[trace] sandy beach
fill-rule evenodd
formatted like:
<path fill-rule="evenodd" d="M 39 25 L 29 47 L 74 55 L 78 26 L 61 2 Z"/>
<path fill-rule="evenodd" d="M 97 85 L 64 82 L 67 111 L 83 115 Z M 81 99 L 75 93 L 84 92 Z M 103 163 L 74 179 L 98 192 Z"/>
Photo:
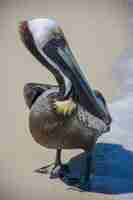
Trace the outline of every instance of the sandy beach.
<path fill-rule="evenodd" d="M 1 124 L 0 155 L 0 199 L 3 200 L 31 200 L 29 199 L 48 200 L 54 199 L 63 200 L 67 199 L 98 200 L 105 200 L 119 199 L 110 195 L 93 192 L 80 192 L 72 190 L 67 184 L 58 179 L 51 180 L 48 175 L 36 174 L 34 170 L 47 164 L 54 160 L 55 151 L 46 149 L 35 143 L 30 134 L 28 127 L 28 109 L 25 104 L 23 96 L 23 87 L 27 82 L 50 83 L 55 83 L 54 77 L 27 51 L 20 40 L 18 32 L 18 23 L 23 20 L 33 17 L 48 17 L 56 19 L 60 23 L 63 30 L 78 61 L 84 68 L 91 83 L 92 87 L 101 90 L 110 104 L 119 91 L 117 82 L 112 79 L 112 68 L 118 57 L 128 45 L 128 8 L 127 1 L 123 0 L 103 0 L 99 2 L 98 0 L 80 1 L 74 1 L 69 2 L 64 0 L 54 1 L 41 0 L 37 1 L 33 0 L 25 1 L 10 0 L 0 1 L 0 47 L 1 57 L 0 62 L 1 66 L 0 69 L 1 85 L 0 83 L 1 93 Z M 79 150 L 73 151 L 63 151 L 64 162 L 70 160 L 83 152 Z"/>

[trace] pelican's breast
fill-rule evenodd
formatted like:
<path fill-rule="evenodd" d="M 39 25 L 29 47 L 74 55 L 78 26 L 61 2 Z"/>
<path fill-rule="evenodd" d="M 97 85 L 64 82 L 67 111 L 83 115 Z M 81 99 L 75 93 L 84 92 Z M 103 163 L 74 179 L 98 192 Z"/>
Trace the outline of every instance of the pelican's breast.
<path fill-rule="evenodd" d="M 29 118 L 29 126 L 32 136 L 36 142 L 45 147 L 50 148 L 57 148 L 57 146 L 61 145 L 62 147 L 67 149 L 71 148 L 80 148 L 86 140 L 83 137 L 84 130 L 81 127 L 76 117 L 76 113 L 72 116 L 66 117 L 57 115 L 53 107 L 53 100 L 54 96 L 51 91 L 50 95 L 46 95 L 46 93 L 45 93 L 39 97 L 33 105 L 32 105 Z"/>
<path fill-rule="evenodd" d="M 43 93 L 36 101 L 32 106 L 31 109 L 29 119 L 29 127 L 32 135 L 35 141 L 41 145 L 46 147 L 49 148 L 58 148 L 56 147 L 60 145 L 63 146 L 61 147 L 66 149 L 83 148 L 83 149 L 91 147 L 96 139 L 101 133 L 102 132 L 104 132 L 104 125 L 100 120 L 99 122 L 91 115 L 87 112 L 80 106 L 79 105 L 77 110 L 73 115 L 69 116 L 66 117 L 57 115 L 53 107 L 53 99 L 56 98 L 56 91 L 48 90 L 48 91 Z"/>
<path fill-rule="evenodd" d="M 53 98 L 52 91 L 48 92 L 52 94 L 45 94 L 45 93 L 40 96 L 32 106 L 31 109 L 29 117 L 29 125 L 30 131 L 32 135 L 36 142 L 38 142 L 40 145 L 48 147 L 49 145 L 53 145 L 55 149 L 59 141 L 59 133 L 57 133 L 60 126 L 61 126 L 61 122 L 54 111 L 52 104 Z"/>

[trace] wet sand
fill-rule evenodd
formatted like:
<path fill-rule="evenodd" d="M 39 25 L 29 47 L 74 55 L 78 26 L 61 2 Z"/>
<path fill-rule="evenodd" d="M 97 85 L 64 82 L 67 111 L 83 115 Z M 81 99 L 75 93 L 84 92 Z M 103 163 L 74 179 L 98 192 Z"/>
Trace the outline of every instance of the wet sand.
<path fill-rule="evenodd" d="M 124 0 L 111 1 L 107 0 L 97 1 L 86 1 L 82 2 L 73 0 L 70 4 L 66 1 L 59 1 L 55 3 L 52 1 L 23 1 L 7 0 L 5 1 L 0 1 L 0 22 L 1 28 L 0 33 L 1 71 L 0 75 L 1 79 L 1 119 L 0 160 L 0 199 L 3 200 L 40 199 L 38 200 L 65 199 L 112 199 L 111 196 L 102 194 L 85 192 L 81 193 L 76 191 L 70 190 L 68 186 L 59 179 L 54 180 L 50 180 L 48 175 L 42 175 L 32 172 L 36 169 L 52 161 L 56 151 L 45 149 L 34 142 L 29 132 L 28 125 L 28 110 L 25 105 L 23 97 L 23 88 L 25 83 L 30 82 L 55 83 L 54 77 L 34 59 L 21 43 L 17 30 L 19 21 L 31 17 L 52 17 L 59 21 L 71 46 L 78 61 L 81 65 L 86 66 L 85 70 L 92 86 L 101 90 L 104 93 L 109 103 L 117 93 L 117 83 L 112 80 L 111 67 L 115 63 L 117 58 L 127 46 L 128 38 L 127 21 L 128 13 L 127 2 Z M 64 161 L 68 160 L 82 151 L 78 150 L 76 151 L 64 151 Z"/>

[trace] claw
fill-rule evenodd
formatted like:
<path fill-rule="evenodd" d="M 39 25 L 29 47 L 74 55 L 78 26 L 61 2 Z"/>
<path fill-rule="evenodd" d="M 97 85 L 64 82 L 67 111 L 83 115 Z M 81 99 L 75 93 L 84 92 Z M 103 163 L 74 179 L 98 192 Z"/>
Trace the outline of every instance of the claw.
<path fill-rule="evenodd" d="M 66 164 L 62 164 L 64 165 L 59 165 L 53 168 L 51 172 L 50 178 L 58 178 L 58 177 L 62 178 L 71 172 L 70 171 L 70 170 L 68 165 Z"/>
<path fill-rule="evenodd" d="M 76 105 L 73 101 L 72 99 L 67 99 L 69 100 L 59 101 L 55 101 L 54 103 L 54 107 L 57 113 L 62 114 L 65 116 L 67 115 L 71 115 L 74 110 L 76 109 Z"/>
<path fill-rule="evenodd" d="M 49 168 L 53 165 L 55 164 L 53 163 L 51 163 L 47 165 L 38 169 L 34 170 L 34 172 L 42 174 L 48 174 L 49 172 Z"/>

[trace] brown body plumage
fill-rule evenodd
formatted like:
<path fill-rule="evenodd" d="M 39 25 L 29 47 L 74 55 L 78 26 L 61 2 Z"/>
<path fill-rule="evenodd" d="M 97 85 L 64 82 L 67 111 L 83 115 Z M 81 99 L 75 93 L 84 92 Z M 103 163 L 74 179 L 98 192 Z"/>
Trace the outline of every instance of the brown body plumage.
<path fill-rule="evenodd" d="M 109 131 L 111 122 L 111 118 L 104 98 L 99 91 L 93 91 L 90 87 L 88 82 L 72 54 L 64 35 L 57 23 L 55 21 L 47 19 L 34 19 L 32 20 L 21 22 L 20 31 L 21 39 L 25 45 L 36 58 L 52 72 L 58 82 L 58 86 L 33 83 L 26 84 L 24 88 L 24 96 L 27 104 L 30 109 L 29 124 L 30 131 L 36 142 L 45 147 L 57 149 L 56 159 L 52 174 L 55 174 L 56 169 L 63 166 L 61 162 L 61 149 L 72 149 L 79 148 L 83 149 L 91 155 L 97 139 L 102 133 Z M 87 180 L 91 171 L 86 172 L 85 176 Z M 41 172 L 46 169 L 46 167 L 40 168 Z M 88 167 L 91 162 L 87 162 Z M 91 157 L 87 160 L 91 161 Z"/>
<path fill-rule="evenodd" d="M 65 149 L 69 149 L 80 148 L 88 151 L 92 151 L 91 150 L 96 140 L 102 133 L 107 131 L 107 127 L 105 125 L 101 120 L 96 118 L 85 110 L 83 107 L 77 104 L 73 112 L 69 115 L 56 112 L 54 105 L 54 103 L 58 98 L 58 94 L 59 90 L 58 87 L 49 87 L 45 85 L 31 83 L 26 85 L 24 90 L 24 94 L 27 104 L 30 105 L 34 95 L 38 88 L 42 88 L 42 93 L 35 101 L 30 108 L 29 123 L 29 127 L 32 135 L 36 142 L 40 143 L 39 144 L 48 148 L 56 148 L 60 147 Z"/>

